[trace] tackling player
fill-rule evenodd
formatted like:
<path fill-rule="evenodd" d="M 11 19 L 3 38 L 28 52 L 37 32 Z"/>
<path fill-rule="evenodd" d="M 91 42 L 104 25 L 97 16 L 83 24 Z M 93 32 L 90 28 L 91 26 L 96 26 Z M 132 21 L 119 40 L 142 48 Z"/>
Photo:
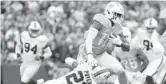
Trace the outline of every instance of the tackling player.
<path fill-rule="evenodd" d="M 147 57 L 149 61 L 149 64 L 143 72 L 143 74 L 147 75 L 148 76 L 154 77 L 154 76 L 158 71 L 159 68 L 164 64 L 163 59 L 164 61 L 164 48 L 160 41 L 160 38 L 161 36 L 164 32 L 166 28 L 163 28 L 159 27 L 158 29 L 158 24 L 157 20 L 156 20 L 153 18 L 149 18 L 144 21 L 145 28 L 139 29 L 137 35 L 134 37 L 133 42 L 134 40 L 133 45 L 135 45 L 134 47 L 139 49 L 143 52 L 144 52 Z M 157 81 L 154 78 L 155 82 Z M 162 83 L 158 83 L 156 84 L 160 84 Z"/>
<path fill-rule="evenodd" d="M 79 50 L 79 55 L 82 55 L 77 57 L 80 57 L 85 58 L 90 65 L 94 66 L 98 64 L 101 66 L 107 67 L 113 71 L 117 74 L 119 78 L 120 84 L 127 84 L 127 80 L 125 75 L 124 70 L 122 66 L 115 57 L 112 56 L 107 53 L 106 50 L 108 43 L 112 45 L 113 47 L 113 45 L 121 47 L 123 50 L 128 51 L 129 51 L 129 44 L 121 39 L 123 39 L 124 38 L 120 38 L 123 36 L 122 31 L 121 21 L 123 20 L 124 16 L 124 10 L 122 5 L 118 2 L 111 2 L 107 4 L 104 14 L 96 14 L 93 19 L 93 23 L 90 27 L 85 41 L 83 45 L 81 45 L 82 48 L 80 52 Z"/>
<path fill-rule="evenodd" d="M 36 21 L 32 21 L 29 26 L 28 29 L 28 31 L 23 31 L 21 34 L 21 38 L 20 43 L 17 44 L 16 49 L 16 53 L 18 56 L 18 58 L 21 58 L 22 62 L 21 66 L 20 67 L 20 72 L 21 80 L 22 84 L 41 84 L 45 81 L 42 79 L 41 79 L 37 81 L 33 80 L 32 78 L 37 72 L 40 67 L 42 60 L 46 59 L 50 57 L 52 53 L 49 46 L 48 45 L 48 39 L 45 35 L 41 35 L 42 28 L 41 27 L 40 23 Z"/>
<path fill-rule="evenodd" d="M 69 57 L 65 59 L 66 63 L 73 67 L 77 67 L 74 70 L 68 73 L 64 76 L 60 77 L 61 78 L 46 81 L 44 84 L 98 84 L 100 80 L 100 84 L 102 81 L 106 81 L 106 80 L 112 73 L 109 72 L 111 71 L 107 68 L 101 67 L 102 66 L 97 66 L 93 67 L 89 65 L 85 62 L 81 63 L 83 64 L 78 64 L 78 61 L 72 58 Z"/>

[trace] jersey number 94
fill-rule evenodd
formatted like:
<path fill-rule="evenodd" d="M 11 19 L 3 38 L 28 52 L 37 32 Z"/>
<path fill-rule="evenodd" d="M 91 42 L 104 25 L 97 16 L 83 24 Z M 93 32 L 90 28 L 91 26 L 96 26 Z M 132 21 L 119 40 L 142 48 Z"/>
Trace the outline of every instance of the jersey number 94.
<path fill-rule="evenodd" d="M 24 44 L 25 52 L 27 52 L 32 51 L 34 55 L 35 53 L 36 55 L 37 49 L 37 45 L 33 46 L 30 45 L 30 43 L 26 43 Z"/>

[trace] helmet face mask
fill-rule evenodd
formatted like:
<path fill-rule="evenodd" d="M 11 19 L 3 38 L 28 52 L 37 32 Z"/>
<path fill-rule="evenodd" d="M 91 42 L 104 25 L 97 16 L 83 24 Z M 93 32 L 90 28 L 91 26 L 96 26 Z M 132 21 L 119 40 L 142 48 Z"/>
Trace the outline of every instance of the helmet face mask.
<path fill-rule="evenodd" d="M 40 26 L 39 22 L 36 21 L 32 21 L 30 24 L 28 29 L 30 36 L 35 37 L 39 36 L 41 32 L 41 24 Z"/>
<path fill-rule="evenodd" d="M 121 23 L 123 21 L 124 17 L 124 11 L 123 7 L 120 3 L 116 2 L 112 2 L 108 3 L 105 9 L 105 13 L 104 11 L 105 15 L 106 16 L 115 23 Z"/>
<path fill-rule="evenodd" d="M 40 30 L 36 30 L 30 29 L 29 32 L 32 37 L 38 37 L 36 36 L 40 35 Z"/>
<path fill-rule="evenodd" d="M 154 33 L 152 32 L 157 28 L 154 27 L 146 27 L 147 32 L 150 34 Z"/>
<path fill-rule="evenodd" d="M 120 23 L 119 24 L 123 21 L 124 17 L 122 14 L 118 13 L 113 13 L 113 18 L 111 18 L 112 21 L 116 23 Z"/>

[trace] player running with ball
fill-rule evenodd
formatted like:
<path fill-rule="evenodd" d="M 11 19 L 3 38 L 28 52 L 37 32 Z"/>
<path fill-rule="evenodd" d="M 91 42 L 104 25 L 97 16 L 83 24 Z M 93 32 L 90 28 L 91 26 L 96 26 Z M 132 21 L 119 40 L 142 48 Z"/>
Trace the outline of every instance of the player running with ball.
<path fill-rule="evenodd" d="M 130 47 L 129 48 L 129 43 L 124 40 L 122 40 L 123 38 L 122 28 L 121 23 L 124 17 L 124 9 L 122 5 L 118 2 L 111 2 L 107 4 L 105 8 L 104 14 L 98 14 L 94 15 L 93 20 L 93 22 L 88 31 L 85 42 L 81 46 L 80 50 L 79 51 L 78 59 L 81 61 L 80 59 L 87 61 L 87 63 L 93 66 L 99 65 L 104 67 L 108 68 L 116 74 L 117 74 L 119 78 L 120 84 L 127 84 L 128 82 L 125 74 L 124 69 L 117 59 L 106 52 L 106 49 L 108 45 L 117 46 L 121 47 L 123 50 L 128 51 L 129 51 Z"/>

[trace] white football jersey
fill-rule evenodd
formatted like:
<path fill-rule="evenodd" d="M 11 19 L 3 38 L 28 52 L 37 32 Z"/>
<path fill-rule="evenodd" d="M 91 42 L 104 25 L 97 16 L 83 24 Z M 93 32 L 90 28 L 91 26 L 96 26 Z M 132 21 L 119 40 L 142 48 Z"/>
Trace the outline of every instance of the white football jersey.
<path fill-rule="evenodd" d="M 133 38 L 132 43 L 132 47 L 136 47 L 137 48 L 142 49 L 145 54 L 146 55 L 147 55 L 148 60 L 151 61 L 152 61 L 156 59 L 161 57 L 162 55 L 163 57 L 164 52 L 164 48 L 160 41 L 160 36 L 156 30 L 154 30 L 154 31 L 151 36 L 150 36 L 146 30 L 142 28 L 138 30 L 137 35 Z"/>
<path fill-rule="evenodd" d="M 21 41 L 23 50 L 22 51 L 21 58 L 22 56 L 22 61 L 24 62 L 28 62 L 35 61 L 35 56 L 42 56 L 43 54 L 43 50 L 47 47 L 48 39 L 45 35 L 41 35 L 35 38 L 31 37 L 30 36 L 28 32 L 29 31 L 23 31 L 21 34 Z"/>
<path fill-rule="evenodd" d="M 93 81 L 95 80 L 93 80 L 89 66 L 87 63 L 85 63 L 80 65 L 72 71 L 68 73 L 64 76 L 61 77 L 57 79 L 50 80 L 45 82 L 44 84 L 95 84 L 97 83 Z"/>

